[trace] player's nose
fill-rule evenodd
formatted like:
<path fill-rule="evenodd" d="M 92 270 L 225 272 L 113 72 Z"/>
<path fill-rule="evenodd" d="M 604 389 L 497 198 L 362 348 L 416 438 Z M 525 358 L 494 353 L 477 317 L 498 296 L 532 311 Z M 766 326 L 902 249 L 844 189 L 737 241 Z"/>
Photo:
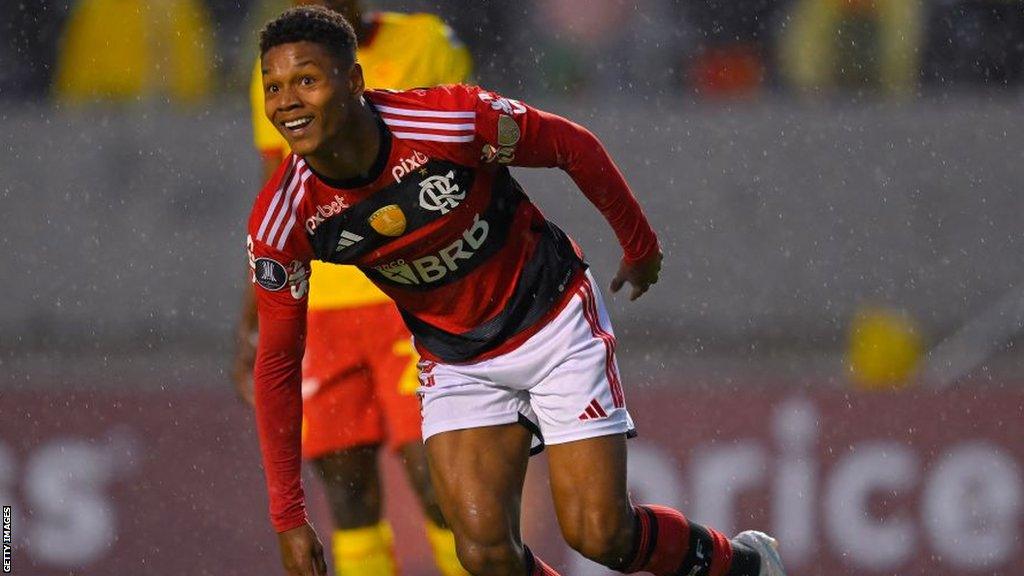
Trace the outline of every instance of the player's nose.
<path fill-rule="evenodd" d="M 293 109 L 302 106 L 302 102 L 296 91 L 287 87 L 286 88 L 282 88 L 278 96 L 277 105 L 278 110 L 284 111 Z"/>

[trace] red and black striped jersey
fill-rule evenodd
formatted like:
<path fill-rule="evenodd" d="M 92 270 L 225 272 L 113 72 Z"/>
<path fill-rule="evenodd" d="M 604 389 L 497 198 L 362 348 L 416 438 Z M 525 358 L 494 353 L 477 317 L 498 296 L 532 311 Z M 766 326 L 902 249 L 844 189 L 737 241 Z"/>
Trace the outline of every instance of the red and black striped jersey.
<path fill-rule="evenodd" d="M 473 86 L 455 85 L 405 91 L 368 91 L 364 97 L 378 119 L 382 146 L 367 176 L 338 182 L 315 173 L 300 156 L 289 156 L 258 197 L 249 222 L 248 250 L 252 277 L 258 295 L 260 336 L 255 374 L 261 437 L 271 492 L 272 516 L 279 531 L 294 527 L 304 518 L 298 475 L 298 393 L 310 259 L 356 266 L 398 305 L 423 357 L 450 363 L 473 362 L 513 349 L 558 313 L 574 291 L 586 265 L 578 248 L 558 227 L 546 220 L 508 171 L 508 165 L 563 168 L 612 225 L 628 261 L 642 260 L 658 253 L 657 239 L 623 178 L 594 135 L 568 120 Z"/>

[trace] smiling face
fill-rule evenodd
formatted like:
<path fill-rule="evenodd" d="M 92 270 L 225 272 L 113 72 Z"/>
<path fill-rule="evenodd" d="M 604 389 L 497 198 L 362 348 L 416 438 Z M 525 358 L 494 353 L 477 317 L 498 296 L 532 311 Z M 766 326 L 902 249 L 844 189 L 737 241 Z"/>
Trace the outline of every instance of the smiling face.
<path fill-rule="evenodd" d="M 323 154 L 328 144 L 343 134 L 343 130 L 364 89 L 361 68 L 343 56 L 333 56 L 325 45 L 309 41 L 297 41 L 278 45 L 268 49 L 262 56 L 262 72 L 265 102 L 265 114 L 287 141 L 293 152 L 301 156 Z"/>

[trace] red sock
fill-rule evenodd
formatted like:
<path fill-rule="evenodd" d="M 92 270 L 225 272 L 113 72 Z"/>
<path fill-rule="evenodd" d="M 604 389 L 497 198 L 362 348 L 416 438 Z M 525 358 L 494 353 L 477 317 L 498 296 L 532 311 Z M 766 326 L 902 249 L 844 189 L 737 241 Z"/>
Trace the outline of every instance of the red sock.
<path fill-rule="evenodd" d="M 666 507 L 651 505 L 635 507 L 638 531 L 635 557 L 624 572 L 630 573 L 642 571 L 661 576 L 683 575 L 688 576 L 725 576 L 731 564 L 732 548 L 730 541 L 722 534 L 716 531 L 688 521 L 680 512 Z"/>
<path fill-rule="evenodd" d="M 556 571 L 547 565 L 533 554 L 528 547 L 524 546 L 525 557 L 527 566 L 527 576 L 560 576 Z"/>

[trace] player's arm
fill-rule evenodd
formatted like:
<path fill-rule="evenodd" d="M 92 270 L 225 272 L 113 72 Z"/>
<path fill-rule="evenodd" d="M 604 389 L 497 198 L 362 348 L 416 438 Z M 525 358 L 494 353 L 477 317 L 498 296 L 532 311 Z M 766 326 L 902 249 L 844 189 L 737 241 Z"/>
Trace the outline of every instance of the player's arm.
<path fill-rule="evenodd" d="M 258 434 L 269 498 L 271 522 L 278 535 L 283 565 L 290 576 L 326 575 L 322 545 L 308 522 L 301 479 L 301 428 L 302 422 L 301 367 L 305 344 L 309 260 L 294 258 L 249 236 L 251 270 L 258 311 L 259 333 L 253 379 Z"/>
<path fill-rule="evenodd" d="M 278 535 L 282 564 L 290 576 L 327 575 L 322 545 L 307 519 L 301 476 L 301 427 L 302 423 L 301 364 L 304 348 L 306 307 L 300 306 L 282 307 L 272 299 L 263 297 L 264 290 L 257 288 L 260 327 L 254 374 L 254 396 L 258 431 L 269 498 L 271 522 Z"/>
<path fill-rule="evenodd" d="M 557 167 L 567 172 L 586 197 L 602 214 L 613 230 L 624 252 L 620 267 L 611 284 L 612 291 L 616 292 L 627 282 L 632 285 L 631 300 L 638 298 L 657 281 L 661 266 L 662 254 L 656 234 L 620 171 L 596 136 L 585 128 L 560 116 L 535 109 L 516 101 L 481 91 L 477 96 L 482 104 L 477 105 L 477 134 L 493 146 L 494 161 L 527 167 Z"/>
<path fill-rule="evenodd" d="M 305 307 L 282 302 L 283 298 L 260 287 L 256 287 L 260 327 L 254 372 L 254 396 L 258 431 L 270 502 L 271 522 L 279 533 L 306 523 L 304 499 L 300 478 L 301 423 L 302 419 L 301 368 L 305 339 Z M 261 258 L 256 266 L 283 266 L 275 261 L 265 264 L 266 259 Z"/>

